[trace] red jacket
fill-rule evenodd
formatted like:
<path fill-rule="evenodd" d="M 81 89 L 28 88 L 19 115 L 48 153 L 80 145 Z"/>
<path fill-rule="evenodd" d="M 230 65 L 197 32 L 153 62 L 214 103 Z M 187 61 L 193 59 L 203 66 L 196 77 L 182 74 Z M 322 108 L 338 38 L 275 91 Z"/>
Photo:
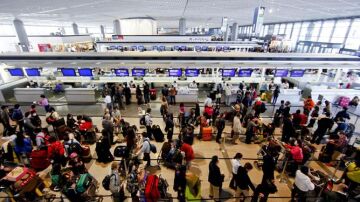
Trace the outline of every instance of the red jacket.
<path fill-rule="evenodd" d="M 195 158 L 193 149 L 192 149 L 191 145 L 187 144 L 188 143 L 183 143 L 180 149 L 181 151 L 185 153 L 185 159 L 187 162 L 191 161 Z"/>
<path fill-rule="evenodd" d="M 52 159 L 53 157 L 54 159 L 55 155 L 57 155 L 64 156 L 65 150 L 63 144 L 59 141 L 55 141 L 57 142 L 51 143 L 48 147 L 48 158 Z"/>
<path fill-rule="evenodd" d="M 79 125 L 79 130 L 82 131 L 86 131 L 92 128 L 92 122 L 88 122 L 86 121 L 82 123 Z"/>

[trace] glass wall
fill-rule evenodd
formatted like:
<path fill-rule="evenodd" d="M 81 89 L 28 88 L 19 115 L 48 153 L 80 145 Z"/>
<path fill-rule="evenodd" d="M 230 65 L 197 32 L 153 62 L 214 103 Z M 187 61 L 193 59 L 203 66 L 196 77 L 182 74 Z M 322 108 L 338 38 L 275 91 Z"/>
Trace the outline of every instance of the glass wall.
<path fill-rule="evenodd" d="M 345 18 L 337 19 L 333 19 L 323 20 L 313 20 L 298 22 L 276 23 L 272 23 L 264 24 L 262 31 L 260 33 L 260 37 L 263 37 L 267 35 L 285 35 L 285 39 L 290 40 L 293 45 L 294 49 L 298 41 L 306 41 L 326 43 L 340 43 L 344 44 L 345 49 L 360 50 L 360 18 Z M 248 25 L 246 26 L 239 26 L 242 27 L 247 27 L 245 28 L 252 27 Z M 252 34 L 247 32 L 246 35 Z"/>

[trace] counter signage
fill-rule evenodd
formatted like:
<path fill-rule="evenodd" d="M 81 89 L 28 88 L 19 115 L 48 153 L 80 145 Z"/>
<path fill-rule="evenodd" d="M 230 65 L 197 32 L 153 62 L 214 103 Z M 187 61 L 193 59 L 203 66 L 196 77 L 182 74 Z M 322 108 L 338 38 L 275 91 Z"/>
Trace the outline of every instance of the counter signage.
<path fill-rule="evenodd" d="M 27 75 L 27 76 L 31 77 L 32 76 L 40 76 L 40 72 L 38 68 L 30 68 L 25 70 Z"/>
<path fill-rule="evenodd" d="M 239 77 L 251 77 L 252 73 L 253 70 L 249 69 L 240 69 L 239 72 Z"/>
<path fill-rule="evenodd" d="M 114 71 L 115 75 L 121 77 L 125 77 L 129 76 L 129 72 L 128 69 L 115 69 Z"/>
<path fill-rule="evenodd" d="M 11 76 L 24 76 L 24 73 L 22 69 L 20 68 L 16 68 L 12 69 L 8 69 L 9 72 Z"/>
<path fill-rule="evenodd" d="M 278 77 L 287 77 L 288 73 L 288 70 L 286 69 L 278 69 L 275 71 L 275 75 L 273 76 Z"/>
<path fill-rule="evenodd" d="M 169 69 L 169 76 L 172 77 L 181 77 L 182 75 L 182 70 L 180 69 Z"/>
<path fill-rule="evenodd" d="M 185 72 L 185 76 L 190 77 L 197 77 L 199 74 L 199 70 L 197 69 L 186 69 Z"/>
<path fill-rule="evenodd" d="M 64 77 L 65 76 L 76 76 L 76 73 L 74 69 L 72 68 L 62 68 L 61 71 Z"/>
<path fill-rule="evenodd" d="M 222 77 L 235 77 L 235 69 L 222 69 Z"/>
<path fill-rule="evenodd" d="M 78 69 L 79 74 L 80 76 L 89 77 L 93 76 L 92 69 L 86 68 L 84 69 Z"/>
<path fill-rule="evenodd" d="M 290 77 L 303 77 L 305 70 L 298 69 L 296 70 L 291 70 L 290 73 Z"/>
<path fill-rule="evenodd" d="M 132 76 L 141 77 L 145 76 L 145 69 L 132 69 Z"/>

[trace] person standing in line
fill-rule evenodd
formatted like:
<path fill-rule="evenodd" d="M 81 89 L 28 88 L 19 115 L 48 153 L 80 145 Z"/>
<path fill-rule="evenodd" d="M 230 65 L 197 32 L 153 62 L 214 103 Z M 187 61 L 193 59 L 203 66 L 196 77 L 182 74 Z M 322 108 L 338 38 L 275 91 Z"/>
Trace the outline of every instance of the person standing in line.
<path fill-rule="evenodd" d="M 48 100 L 45 96 L 46 95 L 40 95 L 40 100 L 38 102 L 39 105 L 44 107 L 45 111 L 45 112 L 49 112 L 50 106 Z"/>
<path fill-rule="evenodd" d="M 215 123 L 216 123 L 217 132 L 216 141 L 216 142 L 220 144 L 220 141 L 222 133 L 225 127 L 225 124 L 224 115 L 222 112 L 218 117 Z"/>
<path fill-rule="evenodd" d="M 106 105 L 107 110 L 108 108 L 110 115 L 112 112 L 112 100 L 110 94 L 105 94 L 104 102 Z"/>
<path fill-rule="evenodd" d="M 167 85 L 168 84 L 165 84 L 161 91 L 162 92 L 162 96 L 166 98 L 166 100 L 169 100 L 169 89 Z"/>
<path fill-rule="evenodd" d="M 215 202 L 217 202 L 221 201 L 220 198 L 220 185 L 221 187 L 223 180 L 224 182 L 224 176 L 221 172 L 219 167 L 218 164 L 219 163 L 218 156 L 213 156 L 209 165 L 209 170 L 208 181 L 210 184 L 210 193 L 209 197 L 214 199 Z"/>
<path fill-rule="evenodd" d="M 150 112 L 151 114 L 151 108 L 149 108 L 146 110 L 145 119 L 145 123 L 147 132 L 145 133 L 147 133 L 147 137 L 150 139 L 152 139 L 152 120 Z"/>
<path fill-rule="evenodd" d="M 277 85 L 273 93 L 273 99 L 272 104 L 276 105 L 275 104 L 277 103 L 277 99 L 280 93 L 279 85 L 278 87 Z"/>
<path fill-rule="evenodd" d="M 124 82 L 124 89 L 123 93 L 124 91 L 125 101 L 126 105 L 129 105 L 131 102 L 131 90 L 126 82 L 125 84 Z"/>
<path fill-rule="evenodd" d="M 172 140 L 172 139 L 174 128 L 173 114 L 172 113 L 168 113 L 167 116 L 166 123 L 165 132 L 167 132 L 167 138 L 168 140 Z"/>
<path fill-rule="evenodd" d="M 12 120 L 16 121 L 18 126 L 19 126 L 19 130 L 22 134 L 23 131 L 24 121 L 23 122 L 24 116 L 20 108 L 20 105 L 19 104 L 15 104 L 14 107 L 12 115 Z"/>
<path fill-rule="evenodd" d="M 288 143 L 290 139 L 290 137 L 293 137 L 295 132 L 291 117 L 291 115 L 289 114 L 285 115 L 284 116 L 283 123 L 282 134 L 281 141 L 287 143 Z"/>
<path fill-rule="evenodd" d="M 274 174 L 276 166 L 277 160 L 277 155 L 276 151 L 272 150 L 268 152 L 267 152 L 265 156 L 263 158 L 263 164 L 262 168 L 263 174 L 262 182 L 264 182 L 267 180 L 274 180 Z"/>
<path fill-rule="evenodd" d="M 120 196 L 121 183 L 120 179 L 119 170 L 118 162 L 113 162 L 111 166 L 110 181 L 109 187 L 112 194 L 112 196 L 113 202 L 119 202 L 121 201 Z"/>
<path fill-rule="evenodd" d="M 313 135 L 312 141 L 311 142 L 313 143 L 320 144 L 321 141 L 327 132 L 327 131 L 331 129 L 334 123 L 332 119 L 330 118 L 330 114 L 331 113 L 327 112 L 325 113 L 325 117 L 319 119 L 318 122 L 318 126 L 316 130 Z"/>
<path fill-rule="evenodd" d="M 315 106 L 313 111 L 311 112 L 310 116 L 310 120 L 308 125 L 307 126 L 308 128 L 312 128 L 316 122 L 319 116 L 319 112 L 320 110 L 318 106 Z"/>
<path fill-rule="evenodd" d="M 295 181 L 293 187 L 293 189 L 291 193 L 291 201 L 295 201 L 295 199 L 296 198 L 298 202 L 306 202 L 306 195 L 308 191 L 314 190 L 315 186 L 311 181 L 310 176 L 312 179 L 312 176 L 310 172 L 309 173 L 309 168 L 305 166 L 302 166 L 299 171 L 298 169 L 296 172 Z"/>
<path fill-rule="evenodd" d="M 185 199 L 186 179 L 186 166 L 180 164 L 176 165 L 175 172 L 175 173 L 173 190 L 177 192 L 178 194 L 177 199 L 178 197 L 179 202 L 183 202 L 187 201 Z"/>
<path fill-rule="evenodd" d="M 245 133 L 246 137 L 245 142 L 247 144 L 251 144 L 252 138 L 253 138 L 255 134 L 254 135 L 254 131 L 258 125 L 257 124 L 257 117 L 253 116 L 249 117 L 249 120 L 247 124 L 246 131 L 246 135 Z"/>
<path fill-rule="evenodd" d="M 243 155 L 240 153 L 236 153 L 236 154 L 232 160 L 231 158 L 232 170 L 232 176 L 229 187 L 232 189 L 236 190 L 237 189 L 236 182 L 236 178 L 238 170 L 239 167 L 242 166 L 242 165 L 240 161 L 242 159 Z"/>
<path fill-rule="evenodd" d="M 311 96 L 308 96 L 308 98 L 304 100 L 304 114 L 308 116 L 310 112 L 314 107 L 315 106 L 315 102 L 313 101 Z"/>
<path fill-rule="evenodd" d="M 143 88 L 144 100 L 145 104 L 151 103 L 150 102 L 150 88 L 148 83 L 146 81 Z"/>
<path fill-rule="evenodd" d="M 228 84 L 226 84 L 224 91 L 225 89 L 225 104 L 228 106 L 230 106 L 231 102 L 230 104 L 230 99 L 232 94 L 232 90 L 230 85 Z"/>
<path fill-rule="evenodd" d="M 176 88 L 173 86 L 172 85 L 169 91 L 170 97 L 170 104 L 172 105 L 176 105 Z"/>
<path fill-rule="evenodd" d="M 240 122 L 241 116 L 239 111 L 234 117 L 233 122 L 233 126 L 232 131 L 233 129 L 232 140 L 232 144 L 237 144 L 236 141 L 239 137 L 241 133 L 241 120 Z"/>
<path fill-rule="evenodd" d="M 137 85 L 136 89 L 136 93 L 137 103 L 138 105 L 142 105 L 143 103 L 143 97 L 142 92 L 139 85 Z"/>
<path fill-rule="evenodd" d="M 0 120 L 4 128 L 3 133 L 3 134 L 1 135 L 6 136 L 8 135 L 8 131 L 11 130 L 10 121 L 8 106 L 4 105 L 1 106 L 0 116 Z"/>
<path fill-rule="evenodd" d="M 122 110 L 124 109 L 123 102 L 123 88 L 121 83 L 116 89 L 115 96 L 114 94 L 115 100 L 115 101 L 118 105 L 119 109 Z"/>
<path fill-rule="evenodd" d="M 113 138 L 114 139 L 113 135 L 114 131 L 114 124 L 111 120 L 111 118 L 110 114 L 106 114 L 103 119 L 102 121 L 102 125 L 103 129 L 105 132 L 106 135 L 107 133 L 109 144 L 112 145 L 114 144 Z"/>
<path fill-rule="evenodd" d="M 240 199 L 241 194 L 243 194 L 245 198 L 243 201 L 248 202 L 252 201 L 251 200 L 251 197 L 249 192 L 249 188 L 251 188 L 254 192 L 255 190 L 255 188 L 248 175 L 248 172 L 252 170 L 253 168 L 253 166 L 249 163 L 248 162 L 242 167 L 243 166 L 239 166 L 236 177 L 236 183 L 237 187 L 236 194 L 236 201 L 240 201 L 241 197 Z"/>
<path fill-rule="evenodd" d="M 143 132 L 142 134 L 143 138 L 143 142 L 141 148 L 138 153 L 138 155 L 141 153 L 143 153 L 143 160 L 147 162 L 146 165 L 146 167 L 150 167 L 151 165 L 151 160 L 150 155 L 151 149 L 150 140 L 146 132 Z"/>

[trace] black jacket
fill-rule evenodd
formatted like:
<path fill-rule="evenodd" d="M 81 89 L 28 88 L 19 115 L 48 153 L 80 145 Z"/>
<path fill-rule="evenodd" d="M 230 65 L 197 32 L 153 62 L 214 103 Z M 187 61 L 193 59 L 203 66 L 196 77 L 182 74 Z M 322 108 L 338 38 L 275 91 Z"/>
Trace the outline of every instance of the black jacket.
<path fill-rule="evenodd" d="M 292 121 L 290 119 L 286 118 L 284 118 L 283 121 L 283 126 L 282 133 L 284 134 L 288 134 L 288 136 L 292 137 L 295 131 L 293 125 Z"/>
<path fill-rule="evenodd" d="M 263 163 L 262 170 L 265 177 L 266 175 L 267 179 L 274 179 L 274 173 L 276 165 L 276 161 L 273 157 L 269 155 L 265 155 L 263 158 Z"/>
<path fill-rule="evenodd" d="M 209 166 L 209 170 L 208 181 L 209 182 L 214 186 L 220 186 L 223 181 L 223 176 L 220 171 L 220 168 L 215 164 L 217 163 L 210 162 Z"/>
<path fill-rule="evenodd" d="M 238 169 L 238 171 L 236 177 L 236 184 L 240 189 L 245 190 L 249 189 L 249 186 L 254 192 L 255 188 L 250 179 L 247 171 L 244 167 L 240 166 Z"/>

